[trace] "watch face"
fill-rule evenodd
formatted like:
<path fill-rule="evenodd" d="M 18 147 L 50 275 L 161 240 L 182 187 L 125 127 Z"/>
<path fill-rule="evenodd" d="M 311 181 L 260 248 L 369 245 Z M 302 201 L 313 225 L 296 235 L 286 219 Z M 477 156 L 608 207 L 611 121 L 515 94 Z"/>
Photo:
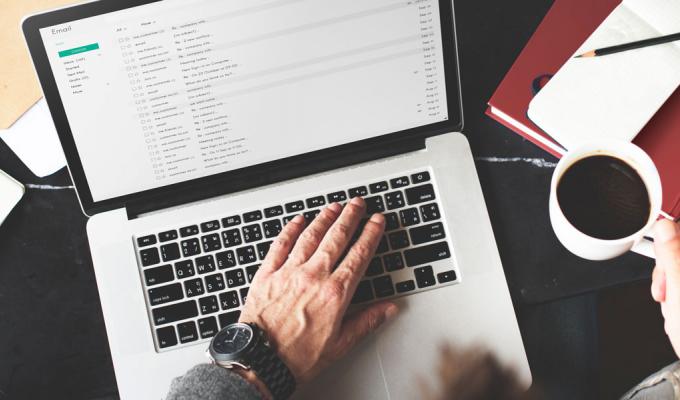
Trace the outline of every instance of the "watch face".
<path fill-rule="evenodd" d="M 219 332 L 213 341 L 213 349 L 218 353 L 228 355 L 232 355 L 243 351 L 251 341 L 253 337 L 253 332 L 250 326 L 243 324 L 234 324 Z"/>

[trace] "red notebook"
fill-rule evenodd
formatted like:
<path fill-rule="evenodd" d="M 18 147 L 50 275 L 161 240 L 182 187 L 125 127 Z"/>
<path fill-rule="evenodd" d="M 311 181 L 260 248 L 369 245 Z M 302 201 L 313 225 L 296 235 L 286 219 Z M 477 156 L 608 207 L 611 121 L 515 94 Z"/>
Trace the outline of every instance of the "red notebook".
<path fill-rule="evenodd" d="M 612 11 L 620 4 L 620 0 L 556 0 L 528 43 L 521 53 L 488 103 L 487 114 L 501 123 L 545 150 L 558 157 L 564 153 L 564 149 L 547 134 L 529 120 L 527 113 L 530 101 L 545 81 L 557 71 Z M 677 220 L 680 216 L 680 121 L 680 90 L 679 88 L 636 138 L 634 142 L 648 153 L 655 162 L 660 173 L 664 192 L 663 210 Z"/>

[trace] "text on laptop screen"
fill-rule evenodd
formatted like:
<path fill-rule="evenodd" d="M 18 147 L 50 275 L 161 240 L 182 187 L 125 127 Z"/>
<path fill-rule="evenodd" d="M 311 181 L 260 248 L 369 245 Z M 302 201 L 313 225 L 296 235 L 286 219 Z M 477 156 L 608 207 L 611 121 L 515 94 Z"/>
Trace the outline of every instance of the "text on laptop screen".
<path fill-rule="evenodd" d="M 105 200 L 399 131 L 445 121 L 448 117 L 439 8 L 437 0 L 167 0 L 40 30 L 94 201 Z"/>

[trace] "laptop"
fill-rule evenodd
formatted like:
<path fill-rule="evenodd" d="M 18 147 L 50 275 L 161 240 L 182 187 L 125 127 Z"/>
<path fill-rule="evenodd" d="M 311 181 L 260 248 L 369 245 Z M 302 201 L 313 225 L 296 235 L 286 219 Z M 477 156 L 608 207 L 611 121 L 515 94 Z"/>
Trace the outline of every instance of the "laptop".
<path fill-rule="evenodd" d="M 464 136 L 453 5 L 447 0 L 163 0 L 93 1 L 29 17 L 23 21 L 23 31 L 62 143 L 83 212 L 89 217 L 87 232 L 120 395 L 125 399 L 160 399 L 167 394 L 171 381 L 196 364 L 207 362 L 205 351 L 211 338 L 224 326 L 237 321 L 253 278 L 273 239 L 293 216 L 301 214 L 310 222 L 325 205 L 359 196 L 366 199 L 369 213 L 383 212 L 388 222 L 385 235 L 353 299 L 353 308 L 391 298 L 402 308 L 399 316 L 316 380 L 296 393 L 296 398 L 408 399 L 419 398 L 419 379 L 433 384 L 441 344 L 486 346 L 517 371 L 525 385 L 532 379 L 469 145 Z"/>

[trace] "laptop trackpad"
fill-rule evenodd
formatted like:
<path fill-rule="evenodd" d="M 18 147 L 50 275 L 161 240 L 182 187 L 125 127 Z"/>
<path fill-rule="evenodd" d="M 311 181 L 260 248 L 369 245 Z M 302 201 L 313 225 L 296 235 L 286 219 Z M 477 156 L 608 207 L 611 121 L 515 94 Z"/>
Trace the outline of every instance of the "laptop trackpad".
<path fill-rule="evenodd" d="M 373 336 L 359 345 L 350 355 L 332 366 L 313 382 L 300 389 L 293 398 L 298 399 L 318 400 L 320 398 L 331 400 L 359 399 L 364 400 L 389 400 L 384 380 L 379 355 L 377 351 L 377 337 Z"/>

